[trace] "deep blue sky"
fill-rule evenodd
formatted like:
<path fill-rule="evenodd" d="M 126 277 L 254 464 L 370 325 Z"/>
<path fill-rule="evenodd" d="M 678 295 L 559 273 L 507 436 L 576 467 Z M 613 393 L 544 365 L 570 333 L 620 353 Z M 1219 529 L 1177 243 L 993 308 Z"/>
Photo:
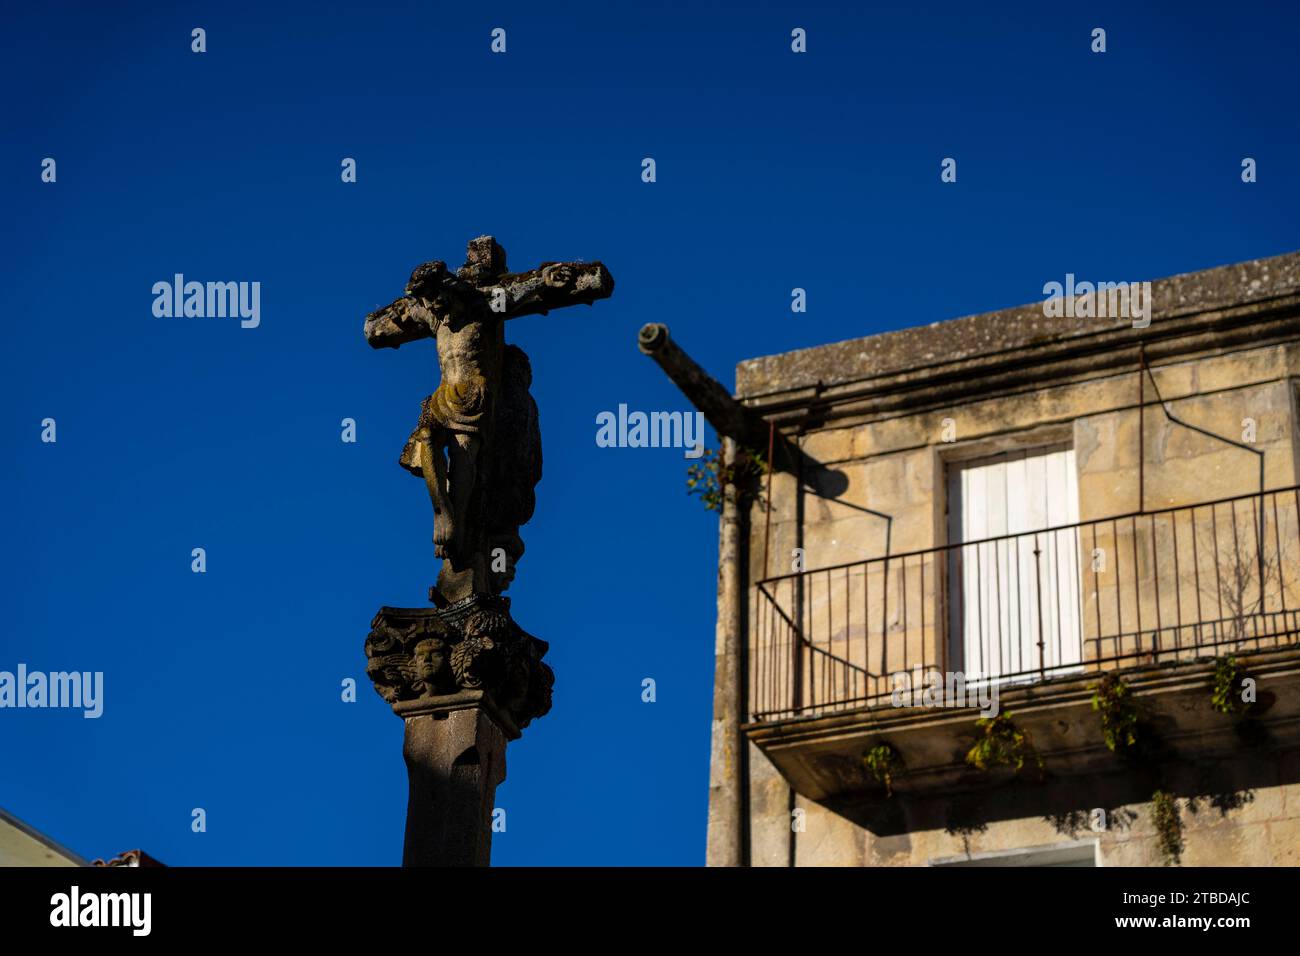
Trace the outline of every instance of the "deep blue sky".
<path fill-rule="evenodd" d="M 426 491 L 395 462 L 438 371 L 430 343 L 372 352 L 360 333 L 364 313 L 398 295 L 412 266 L 434 257 L 459 265 L 469 237 L 496 234 L 518 269 L 552 258 L 604 259 L 618 282 L 612 301 L 510 323 L 507 335 L 531 354 L 545 446 L 545 474 L 512 597 L 519 622 L 551 643 L 556 707 L 509 750 L 509 778 L 497 793 L 509 826 L 493 843 L 497 864 L 702 864 L 705 852 L 717 521 L 685 492 L 680 450 L 597 448 L 595 416 L 604 409 L 683 409 L 684 400 L 633 343 L 641 323 L 664 320 L 688 352 L 729 386 L 739 359 L 1034 301 L 1050 279 L 1144 280 L 1300 248 L 1294 5 L 1080 4 L 830 6 L 682 4 L 225 3 L 51 4 L 4 10 L 0 171 L 6 341 L 0 351 L 0 669 L 105 671 L 105 715 L 0 709 L 0 805 L 91 858 L 138 846 L 172 864 L 390 864 L 399 862 L 406 791 L 399 723 L 365 680 L 362 641 L 379 604 L 419 604 L 435 572 Z M 261 281 L 262 327 L 243 331 L 234 320 L 154 319 L 150 286 L 178 271 L 193 279 Z M 341 158 L 358 159 L 359 183 L 340 183 Z M 1108 53 L 1089 53 L 1092 27 L 1108 29 Z M 341 418 L 359 421 L 359 443 L 339 441 Z M 808 314 L 789 312 L 794 286 L 808 289 Z M 207 549 L 208 574 L 190 573 L 191 548 Z M 958 183 L 940 183 L 940 160 L 958 159 Z M 340 702 L 342 678 L 360 681 L 358 703 Z M 507 29 L 508 53 L 488 52 L 494 26 Z M 192 27 L 207 29 L 208 53 L 190 53 Z M 794 26 L 808 30 L 808 54 L 789 51 Z M 1258 159 L 1259 182 L 1240 182 L 1244 156 Z M 44 417 L 58 420 L 58 444 L 40 443 Z M 208 833 L 191 833 L 191 808 L 207 809 Z M 40 183 L 45 156 L 57 159 L 58 183 Z M 658 702 L 641 703 L 642 678 L 657 679 Z M 658 161 L 658 183 L 640 182 L 645 156 Z"/>

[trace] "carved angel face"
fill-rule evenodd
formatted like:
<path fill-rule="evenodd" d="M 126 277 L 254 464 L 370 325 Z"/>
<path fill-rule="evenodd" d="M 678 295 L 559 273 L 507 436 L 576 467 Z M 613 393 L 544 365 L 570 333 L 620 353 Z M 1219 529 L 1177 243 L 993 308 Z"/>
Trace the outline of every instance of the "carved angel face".
<path fill-rule="evenodd" d="M 447 648 L 445 642 L 437 638 L 429 638 L 418 643 L 413 650 L 413 656 L 416 673 L 418 677 L 431 685 L 447 663 Z"/>

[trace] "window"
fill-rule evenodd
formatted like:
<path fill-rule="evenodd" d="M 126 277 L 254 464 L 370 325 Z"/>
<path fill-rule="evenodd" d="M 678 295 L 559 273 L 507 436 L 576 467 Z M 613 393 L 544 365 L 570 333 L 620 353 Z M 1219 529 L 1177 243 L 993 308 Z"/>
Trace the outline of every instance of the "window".
<path fill-rule="evenodd" d="M 1045 671 L 1069 672 L 1082 662 L 1077 478 L 1073 448 L 1057 447 L 1015 451 L 948 467 L 949 542 L 960 545 L 949 550 L 950 650 L 955 670 L 996 680 L 1033 679 Z"/>

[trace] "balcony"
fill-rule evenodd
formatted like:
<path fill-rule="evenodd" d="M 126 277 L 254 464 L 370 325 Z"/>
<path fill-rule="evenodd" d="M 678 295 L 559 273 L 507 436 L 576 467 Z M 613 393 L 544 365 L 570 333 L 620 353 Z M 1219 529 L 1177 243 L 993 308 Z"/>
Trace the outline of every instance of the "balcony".
<path fill-rule="evenodd" d="M 817 798 L 869 787 L 859 768 L 861 754 L 884 737 L 904 754 L 914 786 L 949 787 L 970 777 L 961 759 L 973 731 L 975 708 L 896 706 L 895 688 L 915 688 L 923 675 L 936 671 L 969 693 L 997 691 L 1001 711 L 1012 711 L 1052 770 L 1086 772 L 1113 764 L 1089 705 L 1092 685 L 1107 672 L 1122 670 L 1151 720 L 1162 725 L 1162 736 L 1205 752 L 1233 745 L 1231 721 L 1208 708 L 1213 658 L 1241 656 L 1268 695 L 1267 719 L 1295 726 L 1300 707 L 1300 489 L 1293 488 L 950 545 L 762 580 L 756 587 L 749 653 L 749 735 L 802 793 Z"/>

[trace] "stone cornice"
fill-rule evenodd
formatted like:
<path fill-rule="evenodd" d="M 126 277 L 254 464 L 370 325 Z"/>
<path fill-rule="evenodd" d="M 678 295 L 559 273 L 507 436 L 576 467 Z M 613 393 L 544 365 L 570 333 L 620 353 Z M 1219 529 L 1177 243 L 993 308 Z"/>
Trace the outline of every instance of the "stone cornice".
<path fill-rule="evenodd" d="M 737 368 L 738 396 L 757 411 L 786 425 L 857 415 L 873 416 L 1042 387 L 1047 383 L 1091 378 L 1135 365 L 1139 345 L 1145 344 L 1149 363 L 1158 364 L 1196 355 L 1300 340 L 1300 252 L 1153 281 L 1154 312 L 1148 328 L 1134 328 L 1130 320 L 1047 318 L 1040 303 L 743 362 Z"/>

